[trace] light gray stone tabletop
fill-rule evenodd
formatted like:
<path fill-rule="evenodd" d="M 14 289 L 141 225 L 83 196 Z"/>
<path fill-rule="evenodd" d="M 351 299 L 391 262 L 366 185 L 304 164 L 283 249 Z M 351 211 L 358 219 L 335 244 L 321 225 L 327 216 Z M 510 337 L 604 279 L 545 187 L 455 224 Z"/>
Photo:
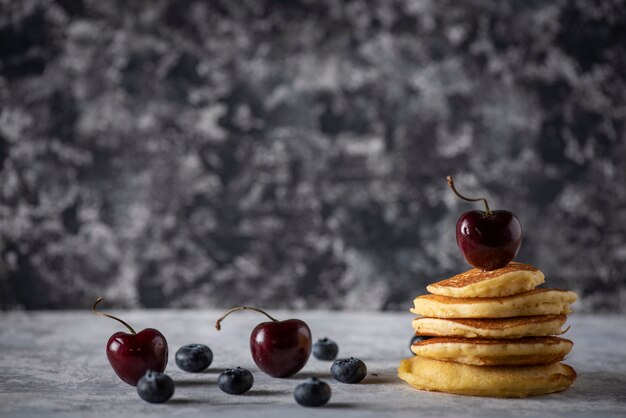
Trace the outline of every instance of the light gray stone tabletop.
<path fill-rule="evenodd" d="M 305 368 L 293 378 L 272 379 L 256 369 L 249 352 L 248 341 L 251 330 L 263 317 L 253 313 L 234 314 L 223 323 L 223 330 L 218 333 L 212 326 L 221 311 L 115 311 L 137 329 L 152 327 L 159 329 L 169 341 L 170 357 L 167 372 L 176 382 L 176 392 L 168 404 L 147 404 L 139 398 L 134 388 L 123 383 L 115 376 L 106 359 L 104 346 L 111 334 L 122 329 L 116 322 L 86 312 L 13 312 L 0 314 L 0 417 L 142 417 L 296 417 L 300 416 L 353 417 L 496 417 L 509 416 L 536 417 L 540 416 L 595 417 L 626 416 L 626 318 L 622 316 L 570 316 L 569 323 L 572 327 L 566 336 L 576 343 L 567 361 L 580 375 L 571 389 L 562 393 L 526 399 L 495 399 L 449 395 L 414 390 L 396 377 L 396 368 L 400 359 L 410 355 L 408 345 L 411 334 L 411 313 L 330 312 L 325 311 L 271 312 L 279 318 L 299 317 L 307 322 L 316 338 L 327 336 L 339 342 L 340 356 L 355 356 L 365 361 L 370 372 L 362 384 L 348 385 L 334 381 L 329 373 L 330 363 L 311 358 Z M 214 352 L 214 361 L 208 371 L 198 374 L 184 373 L 174 365 L 173 356 L 179 346 L 196 342 L 208 344 Z M 318 376 L 332 386 L 332 398 L 326 406 L 319 408 L 304 408 L 295 403 L 292 394 L 294 387 L 307 376 Z M 226 395 L 215 384 L 220 370 L 235 366 L 249 367 L 255 377 L 255 386 L 246 395 Z"/>

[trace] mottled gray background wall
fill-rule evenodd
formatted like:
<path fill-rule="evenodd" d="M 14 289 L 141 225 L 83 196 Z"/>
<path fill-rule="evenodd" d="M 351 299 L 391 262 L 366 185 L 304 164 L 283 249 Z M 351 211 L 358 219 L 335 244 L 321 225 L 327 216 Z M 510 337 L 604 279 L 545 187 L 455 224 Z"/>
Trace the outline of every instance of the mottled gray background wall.
<path fill-rule="evenodd" d="M 121 307 L 214 307 L 245 303 L 264 306 L 346 309 L 405 309 L 426 284 L 468 268 L 455 245 L 454 226 L 459 214 L 473 206 L 457 200 L 447 188 L 444 175 L 453 174 L 463 191 L 488 195 L 493 207 L 516 211 L 526 231 L 519 259 L 541 267 L 550 285 L 574 289 L 582 295 L 581 311 L 626 311 L 626 9 L 625 1 L 341 1 L 1 0 L 0 35 L 0 304 L 5 308 L 85 308 L 100 294 Z"/>

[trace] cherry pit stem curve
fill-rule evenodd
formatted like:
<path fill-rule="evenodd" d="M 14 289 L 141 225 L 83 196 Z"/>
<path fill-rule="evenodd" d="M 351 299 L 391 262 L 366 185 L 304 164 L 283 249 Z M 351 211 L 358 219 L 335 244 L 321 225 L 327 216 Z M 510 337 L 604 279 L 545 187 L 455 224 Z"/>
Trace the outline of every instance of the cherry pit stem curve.
<path fill-rule="evenodd" d="M 449 186 L 456 195 L 460 198 L 467 201 L 474 202 L 483 200 L 485 207 L 485 213 L 487 217 L 489 217 L 493 216 L 493 212 L 491 211 L 487 201 L 486 198 L 482 197 L 478 198 L 468 198 L 460 194 L 456 188 L 454 182 L 451 175 L 446 177 Z"/>
<path fill-rule="evenodd" d="M 117 321 L 124 325 L 126 327 L 127 327 L 131 334 L 135 335 L 136 333 L 135 331 L 129 324 L 122 320 L 116 317 L 106 313 L 102 312 L 101 312 L 96 309 L 98 304 L 105 300 L 101 297 L 99 297 L 94 303 L 92 307 L 92 311 L 97 314 Z"/>
<path fill-rule="evenodd" d="M 264 311 L 260 309 L 252 307 L 246 306 L 238 306 L 240 307 L 235 307 L 226 312 L 225 314 L 216 321 L 215 327 L 218 331 L 221 330 L 221 322 L 229 315 L 234 312 L 244 310 L 252 310 L 260 313 L 265 315 L 266 316 L 271 320 L 274 322 L 280 322 L 274 318 Z"/>

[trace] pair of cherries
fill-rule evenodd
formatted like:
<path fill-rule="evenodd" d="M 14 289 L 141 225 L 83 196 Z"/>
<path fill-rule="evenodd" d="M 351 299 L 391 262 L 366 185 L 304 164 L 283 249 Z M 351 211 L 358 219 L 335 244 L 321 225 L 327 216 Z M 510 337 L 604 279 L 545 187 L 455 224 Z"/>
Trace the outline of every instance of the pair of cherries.
<path fill-rule="evenodd" d="M 253 359 L 258 367 L 267 374 L 274 377 L 289 377 L 302 369 L 308 360 L 312 349 L 312 337 L 310 329 L 306 323 L 298 319 L 291 319 L 279 321 L 260 309 L 249 307 L 237 307 L 230 310 L 216 322 L 216 329 L 220 329 L 222 320 L 233 312 L 243 310 L 254 310 L 267 316 L 271 321 L 262 322 L 253 329 L 250 339 L 250 348 Z M 165 370 L 168 360 L 168 347 L 166 339 L 157 329 L 149 328 L 137 332 L 126 322 L 112 315 L 98 311 L 97 306 L 104 299 L 98 298 L 92 308 L 95 313 L 116 320 L 125 326 L 131 333 L 117 332 L 111 336 L 106 346 L 107 357 L 113 369 L 120 379 L 131 385 L 136 386 L 138 381 L 150 370 L 161 373 Z"/>

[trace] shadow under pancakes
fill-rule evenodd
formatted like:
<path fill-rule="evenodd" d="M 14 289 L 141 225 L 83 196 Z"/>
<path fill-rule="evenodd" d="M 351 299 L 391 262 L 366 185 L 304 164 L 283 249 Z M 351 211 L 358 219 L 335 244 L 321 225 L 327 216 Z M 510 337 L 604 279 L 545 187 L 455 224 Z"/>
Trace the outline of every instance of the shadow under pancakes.
<path fill-rule="evenodd" d="M 626 390 L 615 392 L 616 387 L 626 388 L 626 374 L 615 372 L 585 372 L 579 373 L 576 380 L 570 388 L 563 393 L 568 395 L 572 398 L 576 399 L 580 398 L 586 401 L 608 401 L 620 403 L 626 406 Z"/>
<path fill-rule="evenodd" d="M 486 416 L 502 416 L 502 409 L 521 402 L 525 405 L 525 409 L 529 416 L 540 416 L 555 403 L 563 409 L 559 412 L 573 416 L 588 416 L 595 415 L 600 417 L 607 416 L 625 416 L 626 406 L 626 392 L 616 393 L 615 387 L 626 387 L 626 377 L 623 373 L 615 372 L 587 372 L 579 373 L 576 381 L 566 390 L 549 394 L 522 398 L 489 398 L 451 394 L 442 392 L 416 390 L 407 384 L 401 385 L 399 389 L 408 392 L 415 391 L 427 393 L 429 397 L 454 398 L 454 407 L 469 408 L 483 408 Z M 568 410 L 563 406 L 563 402 L 571 402 L 577 409 Z M 485 409 L 485 399 L 489 399 L 489 410 Z M 585 409 L 578 409 L 581 404 L 587 405 Z"/>

